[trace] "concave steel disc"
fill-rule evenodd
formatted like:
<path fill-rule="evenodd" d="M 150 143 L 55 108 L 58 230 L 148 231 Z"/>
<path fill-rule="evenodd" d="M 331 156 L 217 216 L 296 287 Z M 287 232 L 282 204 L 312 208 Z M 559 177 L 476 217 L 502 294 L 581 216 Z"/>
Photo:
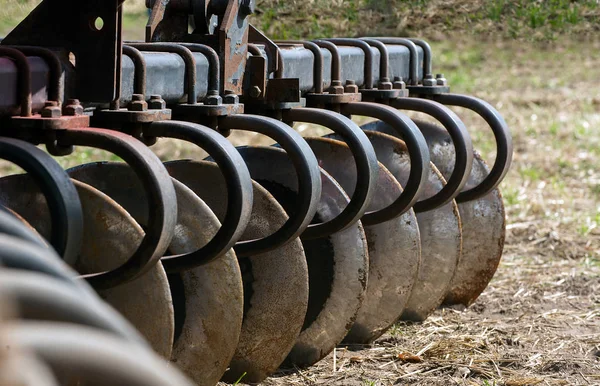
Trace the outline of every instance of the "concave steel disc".
<path fill-rule="evenodd" d="M 463 236 L 463 253 L 444 303 L 448 305 L 461 304 L 468 306 L 474 302 L 480 294 L 487 286 L 495 273 L 501 258 L 504 244 L 506 222 L 505 210 L 500 191 L 496 188 L 483 197 L 467 202 L 460 202 L 458 206 L 462 222 Z M 436 165 L 443 176 L 447 177 L 453 172 L 455 157 L 454 148 L 446 130 L 435 124 L 415 120 L 426 139 L 430 148 L 431 161 Z M 467 183 L 463 190 L 468 190 L 475 186 L 485 178 L 489 172 L 489 168 L 479 154 L 475 151 L 472 170 Z M 374 130 L 394 135 L 389 126 L 382 122 L 378 122 L 364 127 Z"/>
<path fill-rule="evenodd" d="M 308 310 L 301 333 L 294 347 L 288 356 L 284 365 L 304 367 L 312 365 L 324 357 L 336 347 L 346 335 L 354 321 L 364 298 L 367 283 L 368 263 L 368 255 L 366 237 L 361 223 L 358 221 L 347 228 L 330 236 L 309 240 L 302 240 L 308 265 L 309 275 L 309 297 Z M 249 168 L 252 178 L 268 189 L 289 214 L 293 213 L 297 195 L 297 181 L 294 166 L 284 150 L 272 147 L 240 147 L 239 151 Z M 350 201 L 338 183 L 321 168 L 322 194 L 314 221 L 321 222 L 328 221 L 340 214 Z"/>
<path fill-rule="evenodd" d="M 214 385 L 225 371 L 237 347 L 243 315 L 243 297 L 241 273 L 235 255 L 232 251 L 209 264 L 168 276 L 175 309 L 175 342 L 171 359 L 185 372 L 200 385 Z M 206 244 L 219 229 L 220 224 L 212 211 L 192 190 L 176 179 L 172 179 L 177 197 L 178 211 L 176 231 L 169 247 L 169 253 L 176 254 L 195 251 Z M 146 225 L 148 220 L 148 204 L 141 184 L 134 184 L 130 182 L 127 190 L 115 189 L 119 181 L 137 181 L 135 173 L 128 165 L 120 163 L 106 163 L 94 170 L 93 179 L 104 181 L 102 189 L 126 208 L 140 224 Z M 205 179 L 194 169 L 186 178 Z M 80 176 L 78 168 L 73 175 Z M 86 175 L 90 176 L 91 172 L 87 170 Z"/>
<path fill-rule="evenodd" d="M 301 241 L 297 239 L 272 251 L 255 256 L 239 259 L 244 285 L 244 317 L 238 346 L 229 368 L 223 377 L 223 381 L 234 382 L 243 376 L 244 382 L 256 383 L 260 382 L 277 369 L 294 345 L 303 325 L 308 303 L 308 269 Z M 219 219 L 223 218 L 227 207 L 226 196 L 226 185 L 217 165 L 211 162 L 175 161 L 165 165 L 172 176 L 185 184 L 207 203 Z M 289 217 L 269 192 L 257 183 L 253 183 L 254 199 L 252 217 L 242 239 L 247 240 L 263 237 L 273 233 L 282 226 Z M 203 175 L 201 180 L 195 175 Z"/>
<path fill-rule="evenodd" d="M 344 341 L 348 343 L 368 343 L 379 337 L 399 318 L 416 279 L 421 257 L 421 250 L 419 229 L 414 211 L 412 209 L 398 218 L 375 225 L 365 226 L 369 255 L 369 270 L 367 292 L 354 324 Z M 336 140 L 325 138 L 305 138 L 320 161 L 321 166 L 332 175 L 349 195 L 353 194 L 356 182 L 356 169 L 353 156 L 346 144 Z M 402 190 L 400 185 L 380 162 L 378 180 L 369 211 L 376 210 L 386 207 L 398 197 Z"/>
<path fill-rule="evenodd" d="M 401 318 L 402 320 L 420 321 L 424 320 L 439 307 L 447 293 L 458 263 L 461 258 L 462 244 L 461 219 L 455 201 L 451 202 L 431 211 L 416 213 L 421 236 L 422 259 L 418 277 Z M 395 137 L 381 133 L 365 131 L 374 147 L 378 158 L 401 184 L 406 184 L 410 170 L 410 159 L 404 142 Z M 431 168 L 428 180 L 422 192 L 422 198 L 431 197 L 442 189 L 445 184 L 444 179 L 433 163 L 429 163 Z"/>
<path fill-rule="evenodd" d="M 130 214 L 108 196 L 88 184 L 73 180 L 81 201 L 84 218 L 83 243 L 79 258 L 74 268 L 82 274 L 102 272 L 113 269 L 122 264 L 134 253 L 144 236 L 143 230 Z M 100 296 L 130 321 L 150 343 L 156 352 L 165 357 L 170 357 L 174 330 L 174 318 L 173 309 L 167 276 L 162 266 L 157 265 L 146 274 L 130 282 L 99 292 Z M 42 236 L 47 237 L 50 233 L 51 221 L 45 200 L 37 186 L 28 175 L 15 175 L 0 179 L 1 203 L 18 213 L 36 229 Z M 83 165 L 82 169 L 93 168 L 95 164 Z"/>

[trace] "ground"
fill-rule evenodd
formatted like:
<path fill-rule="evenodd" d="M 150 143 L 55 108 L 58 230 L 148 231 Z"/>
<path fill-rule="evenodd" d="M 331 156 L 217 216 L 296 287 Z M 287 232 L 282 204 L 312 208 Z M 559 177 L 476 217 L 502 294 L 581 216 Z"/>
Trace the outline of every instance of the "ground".
<path fill-rule="evenodd" d="M 335 1 L 328 14 L 306 11 L 311 7 L 323 11 L 323 1 L 259 1 L 257 24 L 278 38 L 288 25 L 288 37 L 337 35 L 380 34 L 403 33 L 430 38 L 434 52 L 434 70 L 445 73 L 454 91 L 471 94 L 489 101 L 502 113 L 512 130 L 515 147 L 513 167 L 500 187 L 504 195 L 508 224 L 504 258 L 493 281 L 475 304 L 466 310 L 441 309 L 422 324 L 399 324 L 372 345 L 361 347 L 340 347 L 319 364 L 308 369 L 274 375 L 264 385 L 568 385 L 600 385 L 600 183 L 600 134 L 600 97 L 599 93 L 600 43 L 593 37 L 599 25 L 597 2 L 586 1 L 510 2 L 499 0 L 464 2 L 419 1 L 393 2 L 395 15 L 384 18 L 379 30 L 367 30 L 376 24 L 355 22 L 356 15 L 381 20 L 382 12 L 371 6 L 382 2 Z M 488 162 L 494 160 L 493 136 L 478 119 L 459 111 L 473 136 L 473 142 Z M 161 141 L 154 149 L 162 159 L 202 158 L 196 150 L 177 141 Z M 60 161 L 65 166 L 111 157 L 99 151 L 84 150 Z M 128 13 L 126 29 L 134 38 L 144 11 L 131 1 L 132 12 Z M 231 137 L 235 144 L 265 143 L 264 137 L 247 135 Z M 3 166 L 3 175 L 16 171 L 11 167 Z M 335 11 L 347 24 L 335 22 Z M 303 133 L 320 130 L 302 127 Z"/>

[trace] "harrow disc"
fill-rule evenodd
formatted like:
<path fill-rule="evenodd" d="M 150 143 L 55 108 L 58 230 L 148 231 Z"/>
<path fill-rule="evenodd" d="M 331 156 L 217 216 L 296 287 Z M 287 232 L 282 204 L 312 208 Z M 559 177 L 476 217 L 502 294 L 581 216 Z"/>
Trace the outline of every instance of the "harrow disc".
<path fill-rule="evenodd" d="M 226 381 L 233 382 L 243 376 L 244 382 L 260 382 L 278 368 L 294 345 L 303 325 L 308 303 L 308 270 L 303 248 L 299 238 L 272 251 L 239 260 L 244 284 L 244 316 L 239 343 L 229 369 L 222 378 Z M 185 184 L 207 203 L 220 220 L 223 217 L 227 206 L 223 199 L 226 195 L 226 187 L 222 176 L 217 166 L 209 162 L 175 161 L 166 163 L 167 169 L 173 177 Z M 242 239 L 256 239 L 273 233 L 283 225 L 288 217 L 284 210 L 268 191 L 254 182 L 254 203 L 252 217 Z"/>
<path fill-rule="evenodd" d="M 468 306 L 473 303 L 480 294 L 487 286 L 497 268 L 502 255 L 505 233 L 505 211 L 500 191 L 496 188 L 486 195 L 474 200 L 457 203 L 462 222 L 463 240 L 463 252 L 454 277 L 451 282 L 444 304 L 461 304 Z M 415 121 L 423 132 L 430 147 L 432 160 L 444 177 L 453 171 L 454 149 L 445 130 L 437 125 L 420 121 Z M 473 166 L 465 190 L 469 189 L 481 182 L 489 173 L 489 169 L 479 154 L 475 152 Z M 375 127 L 368 128 L 394 135 L 392 131 L 384 123 L 378 122 Z"/>
<path fill-rule="evenodd" d="M 461 257 L 462 243 L 461 219 L 455 202 L 452 201 L 431 211 L 416 213 L 421 237 L 421 264 L 417 279 L 401 317 L 403 320 L 420 321 L 425 319 L 440 306 L 447 292 Z M 410 160 L 404 142 L 390 135 L 374 132 L 366 131 L 375 149 L 379 159 L 396 179 L 403 185 L 407 180 L 410 168 Z M 441 190 L 446 182 L 433 163 L 430 163 L 430 171 L 428 180 L 422 192 L 423 198 L 432 196 Z"/>
<path fill-rule="evenodd" d="M 208 264 L 179 273 L 169 274 L 170 293 L 175 307 L 175 333 L 173 353 L 170 357 L 178 366 L 199 384 L 208 385 L 216 383 L 225 371 L 235 351 L 238 341 L 242 322 L 243 308 L 242 282 L 240 270 L 234 252 L 229 252 L 223 257 Z M 169 252 L 178 254 L 194 251 L 207 244 L 218 230 L 220 225 L 213 212 L 194 192 L 176 179 L 172 179 L 177 197 L 178 211 L 176 231 L 169 247 Z M 71 173 L 74 177 L 83 179 L 99 186 L 110 196 L 123 205 L 132 216 L 143 226 L 147 224 L 147 204 L 141 185 L 128 182 L 128 188 L 123 190 L 118 181 L 135 181 L 135 174 L 131 168 L 121 163 L 105 163 L 72 169 Z M 145 316 L 156 314 L 151 311 Z"/>
<path fill-rule="evenodd" d="M 108 196 L 88 184 L 73 180 L 80 199 L 84 217 L 83 241 L 80 255 L 74 267 L 82 274 L 106 271 L 122 264 L 137 248 L 144 236 L 143 230 L 127 211 Z M 166 274 L 161 265 L 157 265 L 146 274 L 130 282 L 99 292 L 100 296 L 117 310 L 137 328 L 159 354 L 167 358 L 171 355 L 174 330 L 174 316 L 170 291 Z M 28 175 L 16 175 L 0 179 L 0 186 L 5 198 L 10 197 L 10 201 L 2 203 L 24 217 L 43 236 L 47 237 L 50 226 L 50 220 L 42 194 Z M 81 169 L 93 168 L 97 163 L 81 166 Z"/>
<path fill-rule="evenodd" d="M 398 319 L 405 305 L 415 281 L 421 257 L 421 248 L 418 224 L 414 212 L 410 210 L 398 218 L 374 225 L 365 226 L 369 255 L 369 276 L 366 295 L 355 322 L 345 340 L 349 343 L 368 343 L 380 336 Z M 332 175 L 350 196 L 354 192 L 356 180 L 356 170 L 352 156 L 347 146 L 342 142 L 325 138 L 305 138 L 319 159 L 322 167 Z M 400 185 L 384 166 L 380 164 L 377 185 L 369 210 L 376 210 L 386 207 L 398 197 L 402 190 Z"/>
<path fill-rule="evenodd" d="M 465 202 L 459 202 L 458 206 L 463 224 L 463 255 L 451 284 L 450 289 L 444 301 L 446 305 L 461 304 L 467 306 L 472 304 L 486 287 L 494 275 L 501 258 L 504 244 L 506 220 L 504 204 L 499 189 L 495 188 L 488 194 L 477 199 Z M 447 134 L 439 127 L 430 123 L 416 121 L 418 125 L 426 135 L 430 143 L 446 150 L 437 152 L 436 156 L 432 155 L 432 161 L 437 164 L 442 175 L 447 176 L 452 170 L 452 164 L 447 162 L 447 158 L 452 160 L 454 151 L 452 147 L 442 147 L 447 141 Z M 472 171 L 464 191 L 478 185 L 491 171 L 479 154 L 475 151 Z"/>
<path fill-rule="evenodd" d="M 309 296 L 308 309 L 300 335 L 286 360 L 285 365 L 305 367 L 314 364 L 334 349 L 346 335 L 355 318 L 364 298 L 367 283 L 368 255 L 366 237 L 360 221 L 343 230 L 326 237 L 302 241 L 308 265 L 309 277 Z M 243 147 L 238 149 L 246 162 L 253 178 L 264 187 L 268 189 L 289 214 L 293 212 L 298 192 L 294 167 L 287 154 L 283 150 L 273 147 Z M 331 176 L 321 169 L 322 192 L 316 216 L 313 222 L 326 222 L 340 215 L 350 200 L 341 187 Z"/>

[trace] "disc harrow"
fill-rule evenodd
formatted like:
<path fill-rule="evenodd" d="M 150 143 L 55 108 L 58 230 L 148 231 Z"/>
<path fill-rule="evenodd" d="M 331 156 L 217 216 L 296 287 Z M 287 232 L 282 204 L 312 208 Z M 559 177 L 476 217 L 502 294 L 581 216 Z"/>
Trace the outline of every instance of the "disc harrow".
<path fill-rule="evenodd" d="M 370 344 L 399 320 L 423 321 L 440 306 L 471 306 L 493 277 L 502 254 L 505 230 L 505 210 L 498 186 L 511 166 L 512 154 L 511 133 L 498 111 L 481 99 L 452 93 L 443 74 L 433 74 L 433 51 L 424 40 L 384 37 L 319 39 L 312 41 L 272 41 L 248 22 L 255 7 L 254 0 L 147 0 L 150 11 L 145 42 L 124 42 L 121 34 L 122 0 L 105 1 L 43 0 L 0 44 L 0 158 L 22 168 L 25 173 L 0 177 L 0 295 L 4 299 L 0 337 L 10 350 L 1 350 L 0 381 L 32 385 L 87 384 L 170 385 L 215 385 L 217 381 L 259 383 L 282 367 L 309 367 L 328 355 L 339 344 Z M 469 130 L 452 107 L 467 109 L 484 119 L 496 140 L 496 157 L 491 169 L 473 147 Z M 178 140 L 209 154 L 204 160 L 159 159 L 152 147 L 163 138 Z M 121 161 L 86 163 L 64 171 L 56 160 L 87 148 L 105 150 Z M 274 146 L 253 146 L 237 139 L 238 130 L 269 137 Z M 303 136 L 294 129 L 296 122 L 324 127 L 326 136 Z M 425 121 L 410 118 L 415 111 L 432 119 Z"/>

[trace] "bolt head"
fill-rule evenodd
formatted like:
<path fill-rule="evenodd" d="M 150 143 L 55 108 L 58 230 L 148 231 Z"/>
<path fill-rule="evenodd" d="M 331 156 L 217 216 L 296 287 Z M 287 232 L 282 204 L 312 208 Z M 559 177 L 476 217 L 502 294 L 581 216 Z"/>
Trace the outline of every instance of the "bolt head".
<path fill-rule="evenodd" d="M 127 107 L 128 111 L 145 111 L 148 109 L 148 105 L 146 101 L 142 100 L 143 101 L 136 100 L 132 100 L 128 105 Z"/>
<path fill-rule="evenodd" d="M 61 108 L 56 105 L 54 106 L 50 106 L 44 107 L 41 111 L 41 116 L 44 118 L 57 118 L 61 117 L 62 113 Z"/>
<path fill-rule="evenodd" d="M 223 100 L 221 96 L 219 95 L 210 95 L 206 97 L 204 103 L 206 105 L 210 105 L 214 106 L 221 105 L 223 102 Z"/>
<path fill-rule="evenodd" d="M 237 104 L 239 103 L 239 99 L 238 95 L 234 94 L 228 94 L 224 96 L 223 101 L 224 104 Z"/>
<path fill-rule="evenodd" d="M 47 101 L 44 103 L 44 107 L 54 107 L 58 106 L 58 102 L 56 101 Z"/>
<path fill-rule="evenodd" d="M 84 109 L 82 108 L 84 107 L 79 104 L 67 104 L 63 109 L 63 114 L 68 116 L 72 116 L 83 115 Z"/>
<path fill-rule="evenodd" d="M 340 95 L 344 94 L 344 86 L 338 85 L 334 85 L 329 88 L 329 93 L 331 94 Z M 352 87 L 351 85 L 350 87 Z"/>
<path fill-rule="evenodd" d="M 391 90 L 393 89 L 393 85 L 391 82 L 387 81 L 380 81 L 378 84 L 378 89 L 383 90 Z"/>
<path fill-rule="evenodd" d="M 443 74 L 437 74 L 436 77 L 436 84 L 439 86 L 446 86 L 448 85 L 448 81 L 447 80 L 444 76 Z"/>
<path fill-rule="evenodd" d="M 404 89 L 406 88 L 406 84 L 401 77 L 395 77 L 393 84 L 393 88 L 396 89 Z"/>
<path fill-rule="evenodd" d="M 359 89 L 357 85 L 353 84 L 348 84 L 348 82 L 344 88 L 344 92 L 347 93 L 358 93 L 359 91 Z"/>
<path fill-rule="evenodd" d="M 250 88 L 249 93 L 250 97 L 254 98 L 258 98 L 262 93 L 262 91 L 259 86 L 254 86 Z"/>
<path fill-rule="evenodd" d="M 148 103 L 148 108 L 154 110 L 161 110 L 166 109 L 166 102 L 159 96 L 152 96 L 149 102 Z M 152 98 L 154 97 L 159 97 L 157 98 Z"/>
<path fill-rule="evenodd" d="M 432 75 L 426 75 L 423 81 L 423 86 L 436 86 L 437 84 L 436 79 L 434 79 Z"/>

